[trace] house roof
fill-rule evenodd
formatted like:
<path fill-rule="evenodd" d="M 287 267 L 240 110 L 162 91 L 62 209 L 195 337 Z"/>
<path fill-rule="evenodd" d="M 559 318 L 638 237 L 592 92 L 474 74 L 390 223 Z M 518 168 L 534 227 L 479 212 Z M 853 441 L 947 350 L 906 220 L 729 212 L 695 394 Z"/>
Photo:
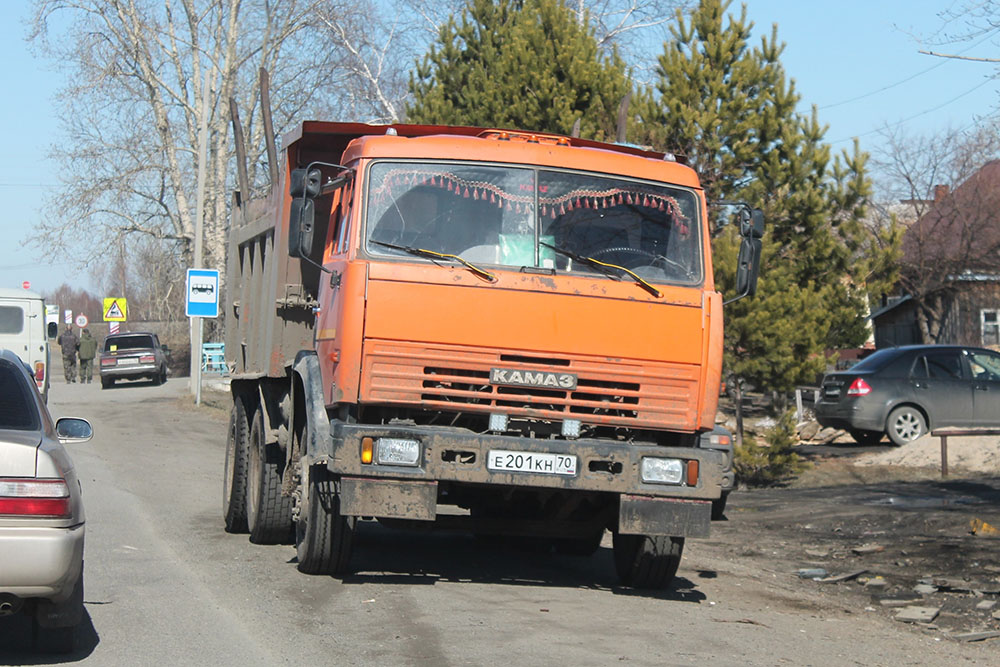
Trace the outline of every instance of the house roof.
<path fill-rule="evenodd" d="M 902 242 L 902 262 L 912 268 L 925 267 L 931 271 L 944 269 L 952 273 L 957 266 L 962 271 L 1000 273 L 1000 176 L 1000 159 L 986 164 L 944 198 L 905 231 Z"/>
<path fill-rule="evenodd" d="M 913 299 L 910 295 L 906 295 L 871 313 L 867 319 L 874 321 L 876 317 L 878 317 L 890 311 L 907 302 Z"/>

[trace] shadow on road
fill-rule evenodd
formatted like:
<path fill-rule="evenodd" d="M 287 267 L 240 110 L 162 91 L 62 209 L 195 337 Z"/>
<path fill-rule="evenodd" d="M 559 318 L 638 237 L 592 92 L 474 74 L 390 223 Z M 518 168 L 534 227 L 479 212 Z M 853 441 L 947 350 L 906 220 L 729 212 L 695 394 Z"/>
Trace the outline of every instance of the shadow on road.
<path fill-rule="evenodd" d="M 83 618 L 76 629 L 76 650 L 67 654 L 44 653 L 44 647 L 34 648 L 33 642 L 31 618 L 22 615 L 0 618 L 0 665 L 39 665 L 72 663 L 86 658 L 93 653 L 100 641 L 99 636 L 92 622 L 89 612 L 85 609 Z"/>
<path fill-rule="evenodd" d="M 574 588 L 609 591 L 615 594 L 696 603 L 706 599 L 693 582 L 681 576 L 676 577 L 667 590 L 639 590 L 618 585 L 611 548 L 603 547 L 590 557 L 564 555 L 548 550 L 520 548 L 510 541 L 496 545 L 483 543 L 468 535 L 391 529 L 366 521 L 358 532 L 352 560 L 355 572 L 342 578 L 344 585 L 371 584 L 433 585 L 440 582 L 503 584 L 521 586 Z"/>

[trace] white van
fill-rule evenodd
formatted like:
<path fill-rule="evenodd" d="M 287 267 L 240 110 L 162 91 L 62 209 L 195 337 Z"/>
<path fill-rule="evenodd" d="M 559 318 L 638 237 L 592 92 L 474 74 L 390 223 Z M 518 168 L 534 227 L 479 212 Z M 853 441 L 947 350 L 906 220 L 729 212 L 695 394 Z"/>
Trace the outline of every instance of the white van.
<path fill-rule="evenodd" d="M 43 297 L 39 294 L 21 289 L 0 288 L 0 348 L 9 349 L 19 356 L 32 370 L 39 390 L 47 401 L 49 384 L 50 362 L 48 339 L 58 334 L 58 325 L 51 327 L 53 331 L 47 331 L 45 307 Z"/>

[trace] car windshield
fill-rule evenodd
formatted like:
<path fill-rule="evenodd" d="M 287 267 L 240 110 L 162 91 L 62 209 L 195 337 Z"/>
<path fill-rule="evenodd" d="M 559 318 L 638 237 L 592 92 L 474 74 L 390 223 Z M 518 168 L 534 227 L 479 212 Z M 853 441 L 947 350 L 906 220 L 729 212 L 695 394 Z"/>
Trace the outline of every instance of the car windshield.
<path fill-rule="evenodd" d="M 376 255 L 415 257 L 415 248 L 455 256 L 477 265 L 542 268 L 560 272 L 601 274 L 599 263 L 626 268 L 647 281 L 698 284 L 703 277 L 698 201 L 694 192 L 660 184 L 579 173 L 511 166 L 433 163 L 377 162 L 370 167 L 367 197 L 367 251 Z M 612 268 L 612 277 L 625 276 L 625 272 Z"/>
<path fill-rule="evenodd" d="M 23 375 L 20 370 L 7 361 L 0 361 L 0 429 L 21 430 L 38 430 L 40 426 L 38 414 Z"/>
<path fill-rule="evenodd" d="M 105 341 L 105 351 L 109 352 L 134 349 L 153 348 L 153 340 L 151 336 L 147 335 L 136 335 L 134 336 L 128 336 L 108 337 Z"/>

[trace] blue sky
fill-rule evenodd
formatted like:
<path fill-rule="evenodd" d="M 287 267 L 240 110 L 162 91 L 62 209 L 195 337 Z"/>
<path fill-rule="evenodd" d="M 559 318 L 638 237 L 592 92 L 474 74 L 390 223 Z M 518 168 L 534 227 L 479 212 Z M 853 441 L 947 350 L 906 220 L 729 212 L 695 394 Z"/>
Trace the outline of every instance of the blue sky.
<path fill-rule="evenodd" d="M 964 51 L 964 55 L 976 57 L 1000 57 L 1000 37 L 987 39 L 977 46 L 932 44 L 943 23 L 938 13 L 960 4 L 950 0 L 844 0 L 834 3 L 782 0 L 748 0 L 748 13 L 759 31 L 770 32 L 771 23 L 777 23 L 779 39 L 787 44 L 781 59 L 789 76 L 795 80 L 805 112 L 815 103 L 821 121 L 830 126 L 826 139 L 837 147 L 850 147 L 851 137 L 860 136 L 863 149 L 874 149 L 878 142 L 877 130 L 887 124 L 897 124 L 908 133 L 927 134 L 967 127 L 997 108 L 1000 85 L 990 79 L 998 69 L 994 64 L 945 60 L 919 54 L 921 49 L 949 52 Z M 93 290 L 88 273 L 41 249 L 22 246 L 40 219 L 41 202 L 48 188 L 58 183 L 58 166 L 45 159 L 50 146 L 60 141 L 55 96 L 61 77 L 50 64 L 33 59 L 24 41 L 24 23 L 32 4 L 30 0 L 6 0 L 0 4 L 0 79 L 6 100 L 0 107 L 0 122 L 5 129 L 0 170 L 0 287 L 18 287 L 26 280 L 37 291 L 51 291 L 64 283 Z M 93 259 L 100 262 L 99 242 Z"/>

